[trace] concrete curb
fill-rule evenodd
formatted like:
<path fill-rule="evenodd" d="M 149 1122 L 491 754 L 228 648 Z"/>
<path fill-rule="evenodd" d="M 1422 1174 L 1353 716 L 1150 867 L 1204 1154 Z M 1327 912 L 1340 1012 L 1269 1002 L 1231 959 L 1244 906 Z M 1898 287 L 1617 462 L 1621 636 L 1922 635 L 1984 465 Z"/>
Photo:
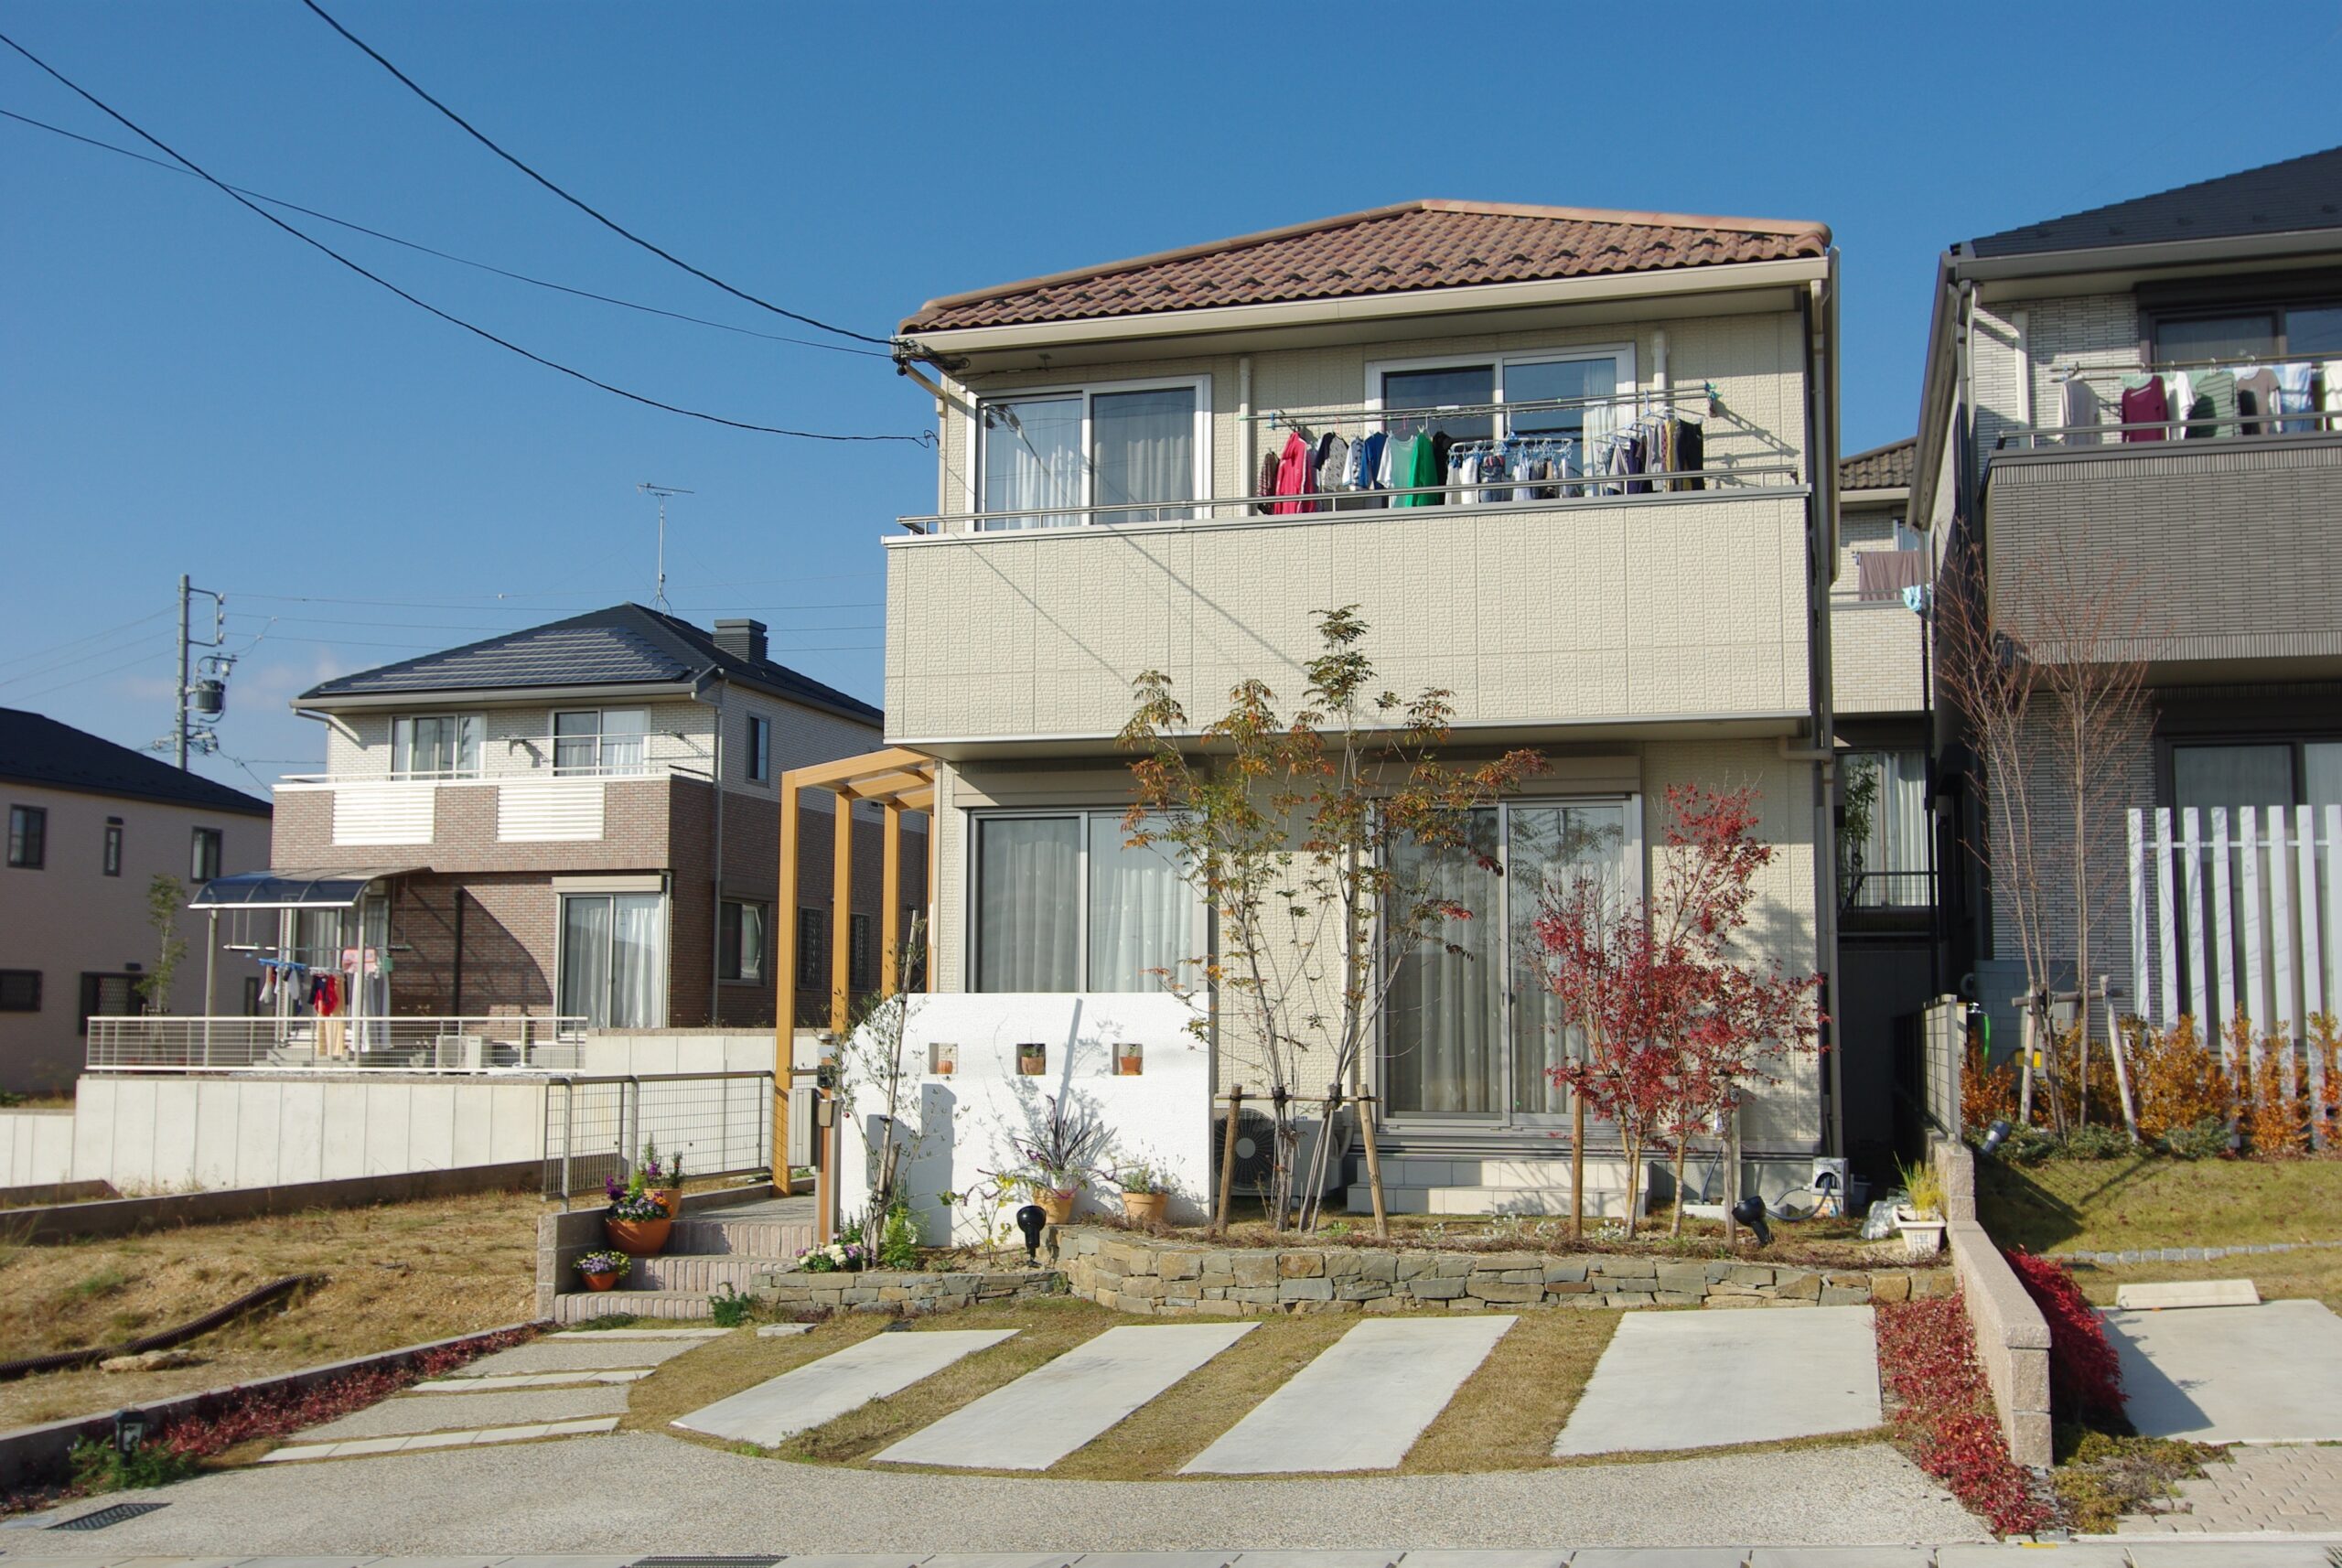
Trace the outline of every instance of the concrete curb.
<path fill-rule="evenodd" d="M 228 1188 L 164 1196 L 59 1204 L 6 1210 L 4 1219 L 12 1234 L 22 1229 L 22 1240 L 37 1241 L 121 1236 L 167 1226 L 217 1222 L 319 1208 L 335 1208 L 494 1191 L 535 1189 L 543 1178 L 543 1162 L 531 1161 L 287 1184 L 276 1187 Z"/>
<path fill-rule="evenodd" d="M 2046 1319 L 1976 1217 L 1974 1155 L 1965 1144 L 1939 1139 L 1934 1147 L 1934 1159 L 1945 1187 L 1946 1230 L 1976 1345 L 2013 1459 L 2021 1466 L 2041 1469 L 2053 1464 L 2049 1389 L 2050 1331 Z"/>
<path fill-rule="evenodd" d="M 543 1322 L 523 1322 L 489 1328 L 249 1381 L 136 1405 L 154 1425 L 193 1412 L 205 1402 L 311 1387 L 360 1370 L 403 1364 L 428 1352 L 518 1330 L 550 1327 Z M 113 1412 L 106 1412 L 0 1433 L 0 1494 L 38 1484 L 63 1472 L 71 1445 L 80 1439 L 102 1437 L 112 1433 Z"/>

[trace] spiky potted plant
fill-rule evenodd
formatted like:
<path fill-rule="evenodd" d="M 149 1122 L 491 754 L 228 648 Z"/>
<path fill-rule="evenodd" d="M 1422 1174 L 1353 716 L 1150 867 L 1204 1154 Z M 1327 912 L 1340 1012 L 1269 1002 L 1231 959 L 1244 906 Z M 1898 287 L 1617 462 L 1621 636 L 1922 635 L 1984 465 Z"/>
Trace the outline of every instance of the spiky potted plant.
<path fill-rule="evenodd" d="M 1080 1111 L 1067 1108 L 1057 1096 L 1047 1097 L 1047 1113 L 1032 1134 L 1011 1142 L 1026 1168 L 1033 1197 L 1051 1225 L 1063 1225 L 1070 1220 L 1083 1179 L 1091 1173 L 1107 1143 L 1107 1129 Z"/>
<path fill-rule="evenodd" d="M 1152 1168 L 1144 1164 L 1124 1167 L 1116 1174 L 1125 1217 L 1132 1224 L 1158 1225 L 1164 1221 L 1169 1194 Z"/>

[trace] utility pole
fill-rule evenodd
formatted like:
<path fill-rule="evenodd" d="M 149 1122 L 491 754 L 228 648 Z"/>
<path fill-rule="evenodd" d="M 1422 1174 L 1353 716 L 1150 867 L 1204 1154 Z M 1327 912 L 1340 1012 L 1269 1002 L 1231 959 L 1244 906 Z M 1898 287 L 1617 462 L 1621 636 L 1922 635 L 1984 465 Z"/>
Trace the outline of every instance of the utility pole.
<path fill-rule="evenodd" d="M 188 767 L 188 710 L 190 665 L 189 609 L 191 587 L 189 575 L 182 574 L 178 579 L 177 701 L 174 726 L 176 766 L 184 772 Z"/>
<path fill-rule="evenodd" d="M 148 748 L 172 750 L 177 768 L 188 770 L 191 750 L 216 751 L 218 738 L 209 725 L 222 711 L 227 677 L 235 657 L 214 652 L 204 655 L 199 679 L 190 661 L 197 647 L 217 650 L 225 645 L 224 596 L 214 591 L 192 587 L 190 577 L 182 573 L 177 584 L 177 636 L 174 718 L 172 731 Z M 191 598 L 200 594 L 213 602 L 214 625 L 209 639 L 198 642 L 191 631 Z"/>
<path fill-rule="evenodd" d="M 666 529 L 666 500 L 671 496 L 694 494 L 694 490 L 660 485 L 648 481 L 638 484 L 638 493 L 647 493 L 658 498 L 658 542 L 656 586 L 653 607 L 664 614 L 671 609 L 665 596 L 664 543 Z"/>

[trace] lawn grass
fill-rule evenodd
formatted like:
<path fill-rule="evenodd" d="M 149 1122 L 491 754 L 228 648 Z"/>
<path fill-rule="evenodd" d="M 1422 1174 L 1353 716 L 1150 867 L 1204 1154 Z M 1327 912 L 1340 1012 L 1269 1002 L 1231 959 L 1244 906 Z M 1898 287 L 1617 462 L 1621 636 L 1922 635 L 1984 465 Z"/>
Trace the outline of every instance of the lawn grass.
<path fill-rule="evenodd" d="M 282 1311 L 267 1310 L 189 1344 L 201 1364 L 143 1373 L 58 1372 L 0 1383 L 0 1430 L 99 1412 L 533 1317 L 536 1226 L 544 1205 L 528 1195 L 488 1194 L 352 1209 L 315 1211 L 91 1240 L 8 1244 L 5 1216 L 0 1216 L 0 1360 L 121 1341 L 182 1323 L 285 1274 L 323 1273 L 328 1279 Z"/>
<path fill-rule="evenodd" d="M 2342 1160 L 2326 1158 L 2275 1162 L 2228 1160 L 2184 1161 L 2167 1159 L 2056 1160 L 2024 1168 L 1982 1157 L 1977 1161 L 1978 1217 L 1998 1242 L 2045 1253 L 2077 1251 L 2114 1251 L 2151 1247 L 2232 1246 L 2311 1240 L 2342 1240 Z"/>
<path fill-rule="evenodd" d="M 1607 1310 L 1546 1310 L 1524 1313 L 1411 1451 L 1402 1468 L 1405 1473 L 1456 1473 L 1552 1466 L 1551 1447 L 1623 1314 Z M 1230 1348 L 1047 1472 L 1052 1479 L 1166 1480 L 1362 1319 L 1353 1313 L 1262 1317 Z M 1015 1337 L 961 1360 L 927 1380 L 759 1453 L 800 1462 L 864 1466 L 881 1450 L 1105 1331 L 1134 1320 L 1088 1302 L 1063 1298 L 978 1307 L 914 1321 L 904 1330 L 1015 1328 Z M 623 1427 L 691 1437 L 668 1424 L 676 1417 L 866 1338 L 885 1327 L 886 1318 L 856 1315 L 824 1322 L 802 1337 L 758 1341 L 747 1328 L 674 1359 L 635 1385 Z"/>
<path fill-rule="evenodd" d="M 2069 1264 L 2071 1275 L 2093 1305 L 2113 1306 L 2119 1285 L 2134 1283 L 2249 1278 L 2264 1299 L 2312 1299 L 2323 1302 L 2330 1309 L 2342 1314 L 2342 1248 L 2321 1248 L 2277 1253 L 2238 1256 L 2196 1262 L 2162 1262 L 2130 1265 Z"/>

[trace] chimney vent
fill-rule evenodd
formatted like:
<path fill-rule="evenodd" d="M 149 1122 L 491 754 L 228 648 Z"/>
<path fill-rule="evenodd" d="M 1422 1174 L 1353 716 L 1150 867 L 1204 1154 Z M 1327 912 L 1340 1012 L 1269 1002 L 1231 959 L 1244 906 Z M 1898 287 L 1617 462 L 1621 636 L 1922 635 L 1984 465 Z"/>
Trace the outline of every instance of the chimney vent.
<path fill-rule="evenodd" d="M 768 628 L 762 621 L 752 618 L 727 618 L 715 620 L 714 629 L 714 640 L 724 650 L 736 658 L 757 663 L 768 660 Z"/>

